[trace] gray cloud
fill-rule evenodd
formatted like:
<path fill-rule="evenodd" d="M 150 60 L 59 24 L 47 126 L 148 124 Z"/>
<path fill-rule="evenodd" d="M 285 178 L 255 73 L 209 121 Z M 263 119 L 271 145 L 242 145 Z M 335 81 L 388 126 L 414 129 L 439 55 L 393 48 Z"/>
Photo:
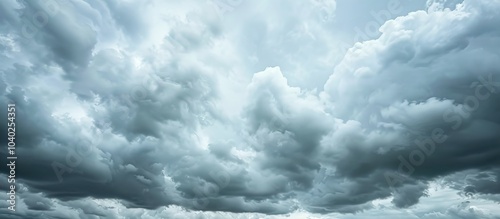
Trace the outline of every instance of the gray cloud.
<path fill-rule="evenodd" d="M 284 218 L 304 214 L 330 218 L 379 218 L 384 216 L 423 218 L 496 218 L 488 206 L 498 200 L 500 121 L 498 113 L 500 67 L 498 61 L 500 1 L 428 1 L 426 10 L 417 11 L 385 22 L 380 29 L 381 37 L 355 44 L 337 64 L 331 54 L 339 39 L 325 28 L 335 21 L 336 1 L 310 1 L 298 3 L 233 2 L 230 7 L 233 13 L 222 16 L 209 8 L 213 3 L 149 1 L 145 3 L 135 2 L 62 1 L 58 2 L 5 1 L 0 4 L 0 62 L 2 104 L 16 102 L 17 186 L 17 212 L 9 212 L 3 203 L 0 218 L 226 218 Z M 437 195 L 432 190 L 438 184 L 458 194 L 460 202 L 434 204 L 423 203 L 451 195 L 445 191 Z M 2 198 L 7 199 L 7 187 L 1 186 Z M 1 169 L 0 179 L 6 180 L 7 170 Z M 325 80 L 324 88 L 309 88 Z M 254 16 L 260 10 L 267 10 L 259 17 Z M 332 70 L 329 78 L 323 73 Z M 321 75 L 313 79 L 308 75 Z"/>

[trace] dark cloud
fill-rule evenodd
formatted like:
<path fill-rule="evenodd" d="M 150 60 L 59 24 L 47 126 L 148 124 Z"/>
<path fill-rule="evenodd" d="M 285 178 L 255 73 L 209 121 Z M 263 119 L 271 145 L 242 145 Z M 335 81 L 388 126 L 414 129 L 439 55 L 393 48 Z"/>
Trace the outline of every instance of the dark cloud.
<path fill-rule="evenodd" d="M 255 75 L 252 82 L 249 86 L 250 98 L 253 102 L 248 107 L 247 112 L 250 122 L 251 132 L 255 135 L 262 145 L 257 145 L 256 151 L 261 152 L 263 156 L 259 160 L 263 169 L 267 169 L 278 174 L 283 175 L 289 179 L 289 183 L 292 189 L 310 189 L 315 173 L 319 170 L 320 166 L 316 158 L 318 154 L 318 150 L 321 137 L 329 132 L 329 125 L 327 115 L 311 106 L 307 106 L 308 102 L 300 99 L 301 92 L 296 88 L 289 87 L 286 80 L 281 73 L 279 68 L 269 68 Z M 319 104 L 312 99 L 311 104 Z"/>
<path fill-rule="evenodd" d="M 417 11 L 382 24 L 380 38 L 355 44 L 335 68 L 322 90 L 308 90 L 298 85 L 303 71 L 314 75 L 334 66 L 317 57 L 330 56 L 328 32 L 322 31 L 314 12 L 321 10 L 332 17 L 335 1 L 309 1 L 310 5 L 300 3 L 288 4 L 275 13 L 264 14 L 239 28 L 229 28 L 237 18 L 249 20 L 253 12 L 279 3 L 256 2 L 246 11 L 223 20 L 205 6 L 212 4 L 156 2 L 82 1 L 3 1 L 0 5 L 0 91 L 2 104 L 16 102 L 16 151 L 20 161 L 16 166 L 18 202 L 17 212 L 10 212 L 1 204 L 0 218 L 237 218 L 267 217 L 278 218 L 292 212 L 343 218 L 358 217 L 379 218 L 385 214 L 397 217 L 434 218 L 496 218 L 487 208 L 476 207 L 484 203 L 499 200 L 500 108 L 499 22 L 500 2 L 487 0 L 441 1 L 428 1 L 428 11 Z M 459 194 L 461 199 L 475 199 L 436 207 L 421 201 L 432 197 L 437 183 Z M 6 181 L 7 169 L 1 168 L 0 179 Z M 7 187 L 1 185 L 2 197 L 7 199 Z"/>
<path fill-rule="evenodd" d="M 497 166 L 499 126 L 499 122 L 495 115 L 498 110 L 498 90 L 493 87 L 478 87 L 487 77 L 498 78 L 499 70 L 497 63 L 488 61 L 488 69 L 473 68 L 470 59 L 483 46 L 476 44 L 485 36 L 491 37 L 489 33 L 498 31 L 496 27 L 488 25 L 498 18 L 497 13 L 485 8 L 484 12 L 489 11 L 493 14 L 487 18 L 468 10 L 476 7 L 481 8 L 491 4 L 465 1 L 464 6 L 453 11 L 417 12 L 386 23 L 381 29 L 383 34 L 378 40 L 364 43 L 347 55 L 330 78 L 325 87 L 335 107 L 332 112 L 347 120 L 355 120 L 346 122 L 333 132 L 331 141 L 324 141 L 333 148 L 327 151 L 332 154 L 340 154 L 333 162 L 337 172 L 355 181 L 360 182 L 358 178 L 370 174 L 385 174 L 395 172 L 403 175 L 392 175 L 386 185 L 382 184 L 378 189 L 382 191 L 388 191 L 390 185 L 397 190 L 392 192 L 394 204 L 399 207 L 411 206 L 418 203 L 418 198 L 425 194 L 426 186 L 411 187 L 419 180 L 427 181 L 453 172 L 471 169 L 489 169 Z M 455 28 L 445 32 L 436 32 L 434 36 L 418 36 L 426 30 L 426 25 L 414 26 L 413 20 L 424 20 L 441 15 L 445 16 L 438 25 L 452 25 L 459 21 L 461 28 Z M 396 53 L 406 46 L 413 48 L 409 52 L 416 52 L 410 59 L 397 63 L 383 63 L 388 61 L 394 62 L 394 58 L 383 59 L 388 55 Z M 496 57 L 498 53 L 487 51 L 481 57 Z M 419 92 L 424 85 L 431 92 Z M 367 51 L 359 56 L 354 56 L 356 51 Z M 463 23 L 461 18 L 465 13 L 469 16 Z M 343 98 L 348 95 L 355 98 Z M 382 176 L 374 179 L 383 180 Z M 477 26 L 478 22 L 486 24 Z M 371 180 L 369 184 L 378 183 Z M 401 30 L 412 30 L 405 33 Z M 391 38 L 399 34 L 399 38 Z M 372 62 L 366 60 L 381 60 Z M 461 42 L 468 42 L 465 46 Z M 459 62 L 466 59 L 470 61 Z"/>

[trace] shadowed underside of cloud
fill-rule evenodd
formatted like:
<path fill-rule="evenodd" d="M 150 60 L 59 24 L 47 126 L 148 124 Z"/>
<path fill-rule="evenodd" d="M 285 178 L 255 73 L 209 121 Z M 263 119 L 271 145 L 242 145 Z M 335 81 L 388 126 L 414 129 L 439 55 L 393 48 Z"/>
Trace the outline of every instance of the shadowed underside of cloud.
<path fill-rule="evenodd" d="M 277 60 L 251 65 L 251 61 L 267 59 L 265 54 L 280 55 L 305 66 L 319 64 L 315 61 L 296 59 L 301 51 L 271 49 L 294 45 L 314 45 L 324 39 L 309 39 L 310 33 L 321 34 L 316 13 L 319 9 L 332 17 L 335 1 L 311 1 L 287 4 L 286 8 L 250 21 L 251 13 L 233 14 L 223 20 L 216 11 L 207 10 L 213 3 L 182 2 L 150 2 L 143 4 L 131 1 L 73 1 L 61 2 L 3 1 L 0 5 L 0 62 L 2 103 L 16 102 L 16 149 L 21 162 L 17 163 L 18 207 L 16 212 L 7 211 L 3 203 L 0 217 L 12 218 L 234 218 L 244 211 L 278 216 L 292 212 L 333 214 L 341 218 L 357 217 L 355 213 L 377 218 L 385 212 L 390 215 L 400 208 L 408 208 L 433 195 L 429 188 L 437 181 L 466 197 L 498 202 L 500 190 L 500 104 L 500 0 L 427 1 L 427 11 L 417 11 L 383 23 L 380 38 L 354 44 L 337 65 L 321 91 L 291 86 L 285 69 L 272 64 L 285 61 Z M 466 202 L 456 206 L 413 213 L 402 217 L 429 218 L 499 218 Z M 235 2 L 229 8 L 247 7 L 250 13 L 279 3 Z M 234 20 L 240 19 L 256 30 L 255 40 L 239 28 L 231 28 Z M 385 209 L 376 204 L 381 200 L 389 200 L 395 207 Z M 33 16 L 40 11 L 47 15 L 46 23 Z M 1 168 L 1 178 L 6 181 L 7 169 Z M 297 11 L 298 17 L 290 17 L 286 10 Z M 283 38 L 284 33 L 295 37 Z"/>

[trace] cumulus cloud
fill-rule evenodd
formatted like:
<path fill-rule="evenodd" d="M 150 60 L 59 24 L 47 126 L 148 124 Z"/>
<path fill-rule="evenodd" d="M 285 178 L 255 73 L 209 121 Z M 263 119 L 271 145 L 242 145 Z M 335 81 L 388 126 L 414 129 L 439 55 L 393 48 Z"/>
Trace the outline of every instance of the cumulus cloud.
<path fill-rule="evenodd" d="M 422 1 L 422 9 L 382 22 L 379 37 L 355 43 L 345 54 L 337 48 L 346 46 L 338 33 L 336 10 L 342 5 L 335 1 L 219 1 L 200 2 L 148 1 L 75 1 L 3 1 L 0 5 L 0 63 L 2 104 L 16 103 L 17 211 L 12 213 L 4 202 L 0 211 L 1 218 L 358 218 L 404 217 L 409 218 L 499 218 L 492 209 L 499 200 L 499 117 L 500 67 L 498 63 L 500 39 L 500 0 Z M 9 187 L 1 185 L 1 198 L 8 199 Z M 1 168 L 0 180 L 7 181 L 8 169 Z"/>

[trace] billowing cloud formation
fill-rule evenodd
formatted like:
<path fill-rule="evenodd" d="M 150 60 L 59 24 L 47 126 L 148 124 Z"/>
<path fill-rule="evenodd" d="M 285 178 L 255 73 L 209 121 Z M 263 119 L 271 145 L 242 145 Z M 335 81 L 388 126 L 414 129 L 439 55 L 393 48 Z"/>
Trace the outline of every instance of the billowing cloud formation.
<path fill-rule="evenodd" d="M 287 1 L 217 1 L 201 3 L 197 1 L 105 1 L 1 1 L 0 6 L 0 63 L 2 104 L 16 103 L 17 185 L 17 211 L 12 213 L 3 203 L 0 217 L 6 218 L 253 218 L 265 216 L 271 218 L 305 218 L 309 217 L 370 218 L 394 217 L 405 218 L 499 218 L 490 206 L 499 201 L 500 159 L 500 120 L 499 116 L 500 68 L 498 62 L 500 47 L 500 0 L 426 1 L 427 8 L 385 22 L 380 28 L 380 37 L 355 44 L 344 54 L 338 54 L 337 45 L 345 45 L 329 26 L 334 26 L 337 1 L 304 0 L 291 3 Z M 7 181 L 7 169 L 2 168 L 0 179 Z M 7 199 L 8 187 L 2 186 L 2 198 Z"/>
<path fill-rule="evenodd" d="M 417 203 L 419 197 L 425 194 L 421 189 L 407 189 L 407 183 L 413 184 L 424 181 L 456 171 L 471 169 L 485 170 L 498 167 L 498 148 L 500 127 L 495 115 L 499 111 L 498 94 L 500 87 L 498 81 L 499 67 L 496 61 L 499 52 L 492 48 L 485 49 L 485 41 L 496 42 L 498 30 L 494 23 L 500 22 L 497 10 L 499 6 L 498 2 L 465 1 L 453 10 L 423 11 L 415 12 L 385 23 L 381 28 L 382 34 L 380 38 L 355 45 L 337 67 L 325 86 L 325 91 L 332 104 L 332 114 L 347 121 L 345 125 L 351 130 L 341 136 L 333 130 L 332 140 L 324 141 L 332 148 L 327 151 L 332 154 L 343 154 L 333 162 L 337 173 L 348 178 L 369 177 L 365 186 L 371 186 L 385 179 L 392 186 L 401 187 L 393 192 L 395 206 L 407 206 Z M 387 195 L 382 185 L 379 189 L 382 197 Z M 376 188 L 368 190 L 363 196 L 376 192 Z M 397 171 L 397 176 L 386 171 Z M 409 196 L 402 200 L 401 196 Z M 403 180 L 401 174 L 405 175 Z"/>

